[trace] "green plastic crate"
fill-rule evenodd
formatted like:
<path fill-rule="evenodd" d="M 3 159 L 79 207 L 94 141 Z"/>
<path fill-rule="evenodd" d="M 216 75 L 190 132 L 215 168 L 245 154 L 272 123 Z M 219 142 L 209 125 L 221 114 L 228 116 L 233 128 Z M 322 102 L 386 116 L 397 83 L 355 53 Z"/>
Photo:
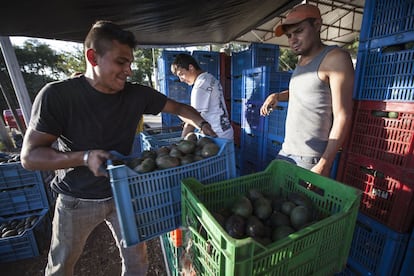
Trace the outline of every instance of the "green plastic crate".
<path fill-rule="evenodd" d="M 199 275 L 331 275 L 344 269 L 346 264 L 356 221 L 361 192 L 354 188 L 280 160 L 274 160 L 264 171 L 212 184 L 207 186 L 203 185 L 193 178 L 184 179 L 181 186 L 182 192 L 182 220 L 189 228 L 193 235 L 193 263 Z M 265 192 L 278 192 L 286 196 L 290 191 L 302 192 L 311 198 L 318 211 L 319 215 L 325 218 L 294 233 L 283 239 L 265 247 L 250 238 L 240 239 L 235 239 L 228 235 L 214 218 L 209 210 L 214 211 L 229 207 L 240 195 L 244 195 L 252 188 Z"/>

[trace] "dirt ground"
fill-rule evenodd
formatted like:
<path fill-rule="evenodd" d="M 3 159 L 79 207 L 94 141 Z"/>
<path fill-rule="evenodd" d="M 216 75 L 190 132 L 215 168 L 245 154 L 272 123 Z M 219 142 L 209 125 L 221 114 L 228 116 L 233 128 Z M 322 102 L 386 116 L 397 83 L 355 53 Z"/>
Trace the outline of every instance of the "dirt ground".
<path fill-rule="evenodd" d="M 105 224 L 100 224 L 94 231 L 89 238 L 85 247 L 84 251 L 75 268 L 75 276 L 111 276 L 120 275 L 121 267 L 118 251 L 109 229 Z M 23 260 L 0 264 L 0 274 L 6 276 L 37 276 L 44 275 L 44 269 L 47 261 L 48 243 L 44 247 L 39 256 Z M 156 238 L 146 243 L 148 247 L 149 269 L 147 275 L 151 276 L 162 275 L 167 275 L 159 238 Z"/>

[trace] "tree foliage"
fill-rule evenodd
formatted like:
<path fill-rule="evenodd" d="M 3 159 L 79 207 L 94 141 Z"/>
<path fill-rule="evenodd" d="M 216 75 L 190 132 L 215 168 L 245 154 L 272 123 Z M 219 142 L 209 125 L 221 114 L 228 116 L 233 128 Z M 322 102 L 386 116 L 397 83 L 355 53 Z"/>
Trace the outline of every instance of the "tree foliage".
<path fill-rule="evenodd" d="M 151 87 L 154 87 L 153 70 L 156 65 L 157 58 L 161 49 L 139 48 L 134 51 L 134 53 L 133 74 L 130 81 L 145 84 Z"/>

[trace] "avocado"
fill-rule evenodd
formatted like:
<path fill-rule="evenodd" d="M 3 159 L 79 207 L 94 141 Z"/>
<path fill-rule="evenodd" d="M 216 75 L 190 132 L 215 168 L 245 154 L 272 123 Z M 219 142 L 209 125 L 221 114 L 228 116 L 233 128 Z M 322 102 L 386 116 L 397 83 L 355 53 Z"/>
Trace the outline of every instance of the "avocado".
<path fill-rule="evenodd" d="M 192 153 L 195 151 L 196 147 L 196 143 L 190 140 L 182 140 L 177 144 L 177 148 L 182 152 L 185 154 Z"/>
<path fill-rule="evenodd" d="M 214 142 L 211 138 L 204 136 L 202 137 L 201 137 L 198 139 L 197 144 L 198 146 L 202 147 L 207 144 L 210 143 L 214 143 Z"/>
<path fill-rule="evenodd" d="M 179 166 L 180 165 L 180 161 L 178 158 L 167 155 L 162 155 L 164 156 L 157 157 L 156 161 L 156 165 L 157 165 L 159 169 L 166 169 Z"/>
<path fill-rule="evenodd" d="M 218 145 L 214 143 L 206 143 L 202 148 L 201 152 L 201 156 L 205 158 L 210 157 L 216 155 L 219 151 L 220 149 Z"/>
<path fill-rule="evenodd" d="M 212 212 L 212 214 L 213 216 L 222 227 L 225 228 L 226 221 L 226 217 L 221 214 L 217 212 Z"/>
<path fill-rule="evenodd" d="M 170 150 L 170 148 L 166 146 L 163 146 L 161 147 L 156 150 L 157 156 L 158 157 L 160 156 L 169 154 Z"/>
<path fill-rule="evenodd" d="M 266 198 L 262 197 L 255 200 L 253 206 L 254 204 L 254 214 L 260 219 L 265 220 L 271 215 L 272 211 L 271 202 Z"/>
<path fill-rule="evenodd" d="M 291 211 L 296 207 L 296 204 L 288 200 L 286 201 L 284 201 L 281 206 L 281 212 L 285 214 L 286 215 L 290 216 Z"/>
<path fill-rule="evenodd" d="M 271 226 L 273 227 L 284 226 L 282 225 L 289 226 L 290 224 L 290 217 L 280 212 L 273 212 L 269 218 Z"/>
<path fill-rule="evenodd" d="M 137 166 L 141 164 L 144 159 L 139 157 L 140 158 L 134 158 L 130 160 L 128 160 L 128 162 L 126 164 L 128 167 L 134 170 Z"/>
<path fill-rule="evenodd" d="M 173 148 L 172 148 L 169 153 L 169 156 L 179 158 L 183 156 L 185 154 L 179 150 L 178 146 Z"/>
<path fill-rule="evenodd" d="M 157 154 L 155 150 L 145 150 L 141 153 L 141 157 L 144 159 L 149 157 L 153 159 L 155 159 L 157 156 Z"/>
<path fill-rule="evenodd" d="M 251 216 L 247 219 L 246 223 L 245 234 L 249 236 L 254 238 L 255 237 L 261 237 L 265 236 L 265 227 L 261 221 L 260 219 L 255 216 Z"/>
<path fill-rule="evenodd" d="M 308 208 L 312 208 L 313 204 L 312 200 L 306 195 L 302 193 L 296 192 L 292 192 L 288 194 L 288 200 L 292 202 L 297 205 L 304 206 Z"/>
<path fill-rule="evenodd" d="M 247 197 L 253 202 L 257 199 L 263 197 L 263 194 L 259 191 L 257 189 L 253 189 L 253 188 L 248 190 Z"/>
<path fill-rule="evenodd" d="M 180 157 L 179 157 L 181 161 L 181 165 L 184 165 L 189 164 L 193 162 L 194 162 L 194 155 L 192 154 L 188 154 L 184 155 Z"/>
<path fill-rule="evenodd" d="M 280 226 L 275 229 L 274 230 L 272 236 L 272 240 L 275 242 L 286 237 L 291 234 L 295 232 L 295 231 L 292 227 L 288 226 Z"/>
<path fill-rule="evenodd" d="M 139 165 L 134 168 L 134 170 L 140 173 L 145 173 L 153 171 L 156 167 L 156 165 L 154 160 L 152 157 L 148 157 L 144 159 Z"/>
<path fill-rule="evenodd" d="M 290 220 L 291 224 L 295 229 L 299 229 L 304 225 L 310 221 L 312 217 L 311 214 L 308 209 L 304 206 L 297 206 L 291 211 L 290 216 Z"/>
<path fill-rule="evenodd" d="M 282 204 L 286 200 L 281 197 L 274 197 L 276 198 L 272 198 L 271 203 L 272 209 L 274 212 L 278 212 L 281 211 Z"/>
<path fill-rule="evenodd" d="M 253 209 L 253 207 L 250 201 L 247 197 L 243 196 L 241 196 L 234 204 L 232 208 L 232 212 L 237 215 L 239 215 L 245 218 L 247 218 L 252 215 Z"/>
<path fill-rule="evenodd" d="M 226 232 L 232 237 L 238 239 L 244 238 L 245 236 L 245 219 L 241 216 L 235 214 L 231 216 L 226 220 L 225 227 Z"/>

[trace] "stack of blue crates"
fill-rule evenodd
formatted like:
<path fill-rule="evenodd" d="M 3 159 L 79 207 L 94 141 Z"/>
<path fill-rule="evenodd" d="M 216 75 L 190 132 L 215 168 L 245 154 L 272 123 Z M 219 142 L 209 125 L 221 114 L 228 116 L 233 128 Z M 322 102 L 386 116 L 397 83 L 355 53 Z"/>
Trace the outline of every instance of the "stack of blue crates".
<path fill-rule="evenodd" d="M 186 84 L 181 82 L 177 76 L 173 75 L 170 69 L 172 63 L 177 55 L 181 53 L 191 54 L 187 51 L 172 51 L 164 50 L 161 55 L 157 62 L 158 66 L 158 81 L 160 89 L 160 92 L 164 94 L 175 101 L 187 104 L 190 104 L 190 97 L 191 87 Z M 162 113 L 162 125 L 167 127 L 180 125 L 182 122 L 178 116 L 172 114 L 166 113 Z"/>
<path fill-rule="evenodd" d="M 270 116 L 264 117 L 260 115 L 260 108 L 266 98 L 270 93 L 282 91 L 288 89 L 291 73 L 289 72 L 277 72 L 274 68 L 266 66 L 258 67 L 244 70 L 242 76 L 242 88 L 241 133 L 241 157 L 240 172 L 244 175 L 260 171 L 267 167 L 279 152 L 284 138 L 285 121 L 287 112 L 287 102 L 280 103 Z"/>
<path fill-rule="evenodd" d="M 414 0 L 367 0 L 365 4 L 355 76 L 355 88 L 353 96 L 355 104 L 353 125 L 348 143 L 343 153 L 343 171 L 338 174 L 340 181 L 362 190 L 361 205 L 348 260 L 348 268 L 356 275 L 411 275 L 414 270 L 414 242 L 413 238 L 414 208 L 414 35 Z"/>
<path fill-rule="evenodd" d="M 202 70 L 211 74 L 216 77 L 217 80 L 220 80 L 220 54 L 219 52 L 211 51 L 202 51 L 196 50 L 192 52 L 192 55 L 198 63 Z"/>
<path fill-rule="evenodd" d="M 49 208 L 48 201 L 40 171 L 30 171 L 26 170 L 22 167 L 20 162 L 0 164 L 0 226 L 2 236 L 6 231 L 5 226 L 8 225 L 7 229 L 17 231 L 9 236 L 0 238 L 0 262 L 7 262 L 34 257 L 39 255 L 39 250 L 43 249 L 48 242 L 44 242 L 51 237 L 47 236 L 50 230 L 50 220 L 48 212 Z"/>
<path fill-rule="evenodd" d="M 231 106 L 231 119 L 234 123 L 241 124 L 242 94 L 242 82 L 243 70 L 250 69 L 261 66 L 266 66 L 274 71 L 278 71 L 279 45 L 270 44 L 252 43 L 249 49 L 239 52 L 232 53 L 231 68 L 231 97 L 232 101 Z"/>

